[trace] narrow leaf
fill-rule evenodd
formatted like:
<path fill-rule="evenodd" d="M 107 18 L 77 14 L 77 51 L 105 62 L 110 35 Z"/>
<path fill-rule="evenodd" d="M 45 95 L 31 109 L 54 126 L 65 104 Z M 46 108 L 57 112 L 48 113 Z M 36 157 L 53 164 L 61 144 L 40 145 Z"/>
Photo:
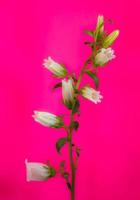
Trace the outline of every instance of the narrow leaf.
<path fill-rule="evenodd" d="M 62 82 L 55 84 L 53 88 L 53 90 L 58 88 L 61 87 L 62 87 Z"/>
<path fill-rule="evenodd" d="M 69 173 L 68 172 L 64 172 L 63 175 L 63 176 L 66 180 L 69 176 Z"/>
<path fill-rule="evenodd" d="M 88 35 L 93 37 L 94 35 L 93 31 L 87 30 L 85 30 L 85 33 L 88 34 Z"/>
<path fill-rule="evenodd" d="M 65 161 L 61 161 L 60 163 L 60 167 L 64 167 L 65 165 Z"/>
<path fill-rule="evenodd" d="M 71 190 L 71 185 L 68 181 L 67 183 L 67 187 Z"/>
<path fill-rule="evenodd" d="M 93 47 L 93 42 L 86 41 L 85 43 L 84 41 L 84 44 L 89 46 L 92 47 Z"/>
<path fill-rule="evenodd" d="M 97 89 L 99 85 L 99 80 L 95 73 L 94 73 L 90 71 L 86 71 L 87 75 L 89 75 L 94 81 L 96 88 Z"/>
<path fill-rule="evenodd" d="M 79 127 L 79 122 L 78 121 L 74 121 L 71 125 L 70 127 L 75 129 L 77 131 Z"/>
<path fill-rule="evenodd" d="M 80 155 L 80 150 L 77 146 L 76 151 L 77 157 L 81 156 Z"/>
<path fill-rule="evenodd" d="M 63 138 L 61 138 L 57 141 L 56 146 L 57 152 L 60 153 L 61 148 L 64 146 L 67 141 L 67 138 L 65 137 Z"/>

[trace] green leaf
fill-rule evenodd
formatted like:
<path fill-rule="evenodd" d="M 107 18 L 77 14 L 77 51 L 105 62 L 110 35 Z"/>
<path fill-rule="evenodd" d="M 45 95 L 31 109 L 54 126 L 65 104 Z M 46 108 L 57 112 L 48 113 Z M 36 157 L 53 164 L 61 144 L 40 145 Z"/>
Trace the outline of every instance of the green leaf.
<path fill-rule="evenodd" d="M 97 89 L 99 85 L 99 80 L 95 73 L 94 73 L 90 71 L 86 71 L 86 74 L 90 76 L 94 81 L 96 88 Z"/>
<path fill-rule="evenodd" d="M 90 36 L 92 36 L 93 38 L 94 34 L 93 31 L 87 30 L 83 31 Z"/>
<path fill-rule="evenodd" d="M 55 84 L 53 88 L 53 90 L 57 88 L 62 87 L 62 82 Z"/>
<path fill-rule="evenodd" d="M 64 172 L 63 175 L 63 176 L 66 180 L 69 176 L 69 173 L 68 172 Z"/>
<path fill-rule="evenodd" d="M 68 181 L 67 183 L 67 187 L 71 190 L 71 185 Z"/>
<path fill-rule="evenodd" d="M 56 146 L 57 152 L 60 153 L 61 148 L 66 144 L 67 140 L 67 139 L 68 138 L 64 137 L 62 138 L 61 138 L 57 141 Z"/>
<path fill-rule="evenodd" d="M 84 44 L 89 46 L 92 47 L 93 47 L 93 42 L 86 41 L 85 43 L 84 41 Z"/>
<path fill-rule="evenodd" d="M 75 129 L 77 131 L 79 127 L 79 122 L 78 121 L 74 121 L 70 126 L 70 127 Z"/>
<path fill-rule="evenodd" d="M 61 161 L 60 163 L 60 167 L 63 167 L 63 169 L 65 165 L 65 161 Z"/>
<path fill-rule="evenodd" d="M 77 146 L 76 151 L 77 157 L 81 156 L 80 155 L 80 150 Z"/>
<path fill-rule="evenodd" d="M 74 114 L 78 112 L 79 111 L 80 103 L 78 99 L 77 99 L 75 103 L 74 104 L 73 108 L 72 109 L 72 113 Z"/>

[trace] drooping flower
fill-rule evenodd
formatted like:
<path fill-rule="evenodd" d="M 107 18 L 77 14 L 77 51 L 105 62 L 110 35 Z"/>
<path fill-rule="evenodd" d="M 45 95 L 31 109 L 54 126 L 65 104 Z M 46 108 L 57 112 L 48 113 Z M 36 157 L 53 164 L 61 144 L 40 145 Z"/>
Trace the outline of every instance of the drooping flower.
<path fill-rule="evenodd" d="M 100 91 L 96 91 L 96 90 L 88 86 L 86 86 L 82 88 L 81 91 L 83 97 L 95 103 L 96 104 L 101 102 L 101 100 L 103 97 L 104 96 L 100 95 Z"/>
<path fill-rule="evenodd" d="M 38 111 L 34 111 L 34 113 L 33 117 L 35 121 L 45 126 L 47 126 L 53 128 L 58 128 L 62 127 L 64 123 L 63 122 L 62 118 L 59 116 L 57 116 L 51 113 L 47 112 Z"/>
<path fill-rule="evenodd" d="M 108 49 L 102 48 L 99 52 L 95 57 L 95 65 L 98 66 L 103 66 L 108 62 L 116 57 L 114 54 L 114 50 L 111 48 L 106 48 Z"/>
<path fill-rule="evenodd" d="M 67 75 L 67 71 L 66 68 L 56 62 L 50 57 L 47 58 L 49 59 L 44 59 L 44 64 L 43 62 L 44 67 L 51 71 L 56 77 L 62 78 L 66 76 Z"/>
<path fill-rule="evenodd" d="M 62 95 L 64 103 L 68 108 L 71 108 L 73 104 L 75 92 L 74 91 L 73 81 L 70 77 L 68 80 L 64 79 L 62 81 Z"/>
<path fill-rule="evenodd" d="M 114 42 L 118 36 L 119 34 L 119 30 L 116 30 L 114 31 L 107 36 L 103 42 L 103 47 L 106 48 L 107 48 L 114 43 Z"/>
<path fill-rule="evenodd" d="M 26 160 L 25 159 L 26 171 L 26 177 L 27 181 L 45 181 L 49 178 L 55 175 L 55 169 L 45 164 L 36 162 L 29 162 Z"/>

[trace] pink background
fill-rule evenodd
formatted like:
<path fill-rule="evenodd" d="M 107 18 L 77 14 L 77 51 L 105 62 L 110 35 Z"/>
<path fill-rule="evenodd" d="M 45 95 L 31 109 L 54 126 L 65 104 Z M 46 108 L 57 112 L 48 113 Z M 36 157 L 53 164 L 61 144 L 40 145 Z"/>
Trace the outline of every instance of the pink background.
<path fill-rule="evenodd" d="M 52 93 L 51 88 L 54 82 L 49 73 L 42 66 L 42 60 L 49 55 L 58 61 L 66 64 L 69 70 L 78 72 L 90 52 L 88 48 L 83 43 L 88 37 L 83 34 L 83 29 L 94 27 L 97 15 L 102 13 L 106 18 L 106 29 L 111 30 L 116 28 L 120 29 L 120 36 L 114 46 L 117 58 L 111 62 L 108 66 L 100 71 L 100 90 L 104 98 L 102 103 L 97 105 L 91 103 L 82 99 L 80 124 L 79 133 L 75 133 L 75 141 L 82 149 L 77 176 L 76 200 L 140 200 L 140 128 L 139 130 L 140 108 L 139 80 L 140 75 L 139 56 L 140 51 L 139 4 L 139 0 L 128 1 L 124 0 L 113 1 L 109 0 L 64 1 L 29 0 L 20 1 L 16 0 L 0 0 L 0 6 L 0 98 L 0 131 L 1 135 L 0 142 L 0 200 L 53 200 L 58 199 L 65 200 L 69 200 L 69 195 L 64 181 L 59 176 L 55 179 L 42 183 L 35 182 L 27 183 L 25 177 L 25 170 L 24 161 L 26 157 L 31 161 L 38 161 L 43 162 L 49 159 L 56 167 L 60 160 L 66 158 L 66 148 L 62 152 L 62 157 L 58 156 L 54 148 L 54 144 L 59 137 L 65 134 L 62 130 L 51 130 L 40 125 L 34 122 L 31 116 L 34 109 L 50 111 L 57 114 L 66 112 L 61 103 L 61 94 L 59 90 Z M 111 25 L 107 22 L 111 17 L 113 24 Z"/>

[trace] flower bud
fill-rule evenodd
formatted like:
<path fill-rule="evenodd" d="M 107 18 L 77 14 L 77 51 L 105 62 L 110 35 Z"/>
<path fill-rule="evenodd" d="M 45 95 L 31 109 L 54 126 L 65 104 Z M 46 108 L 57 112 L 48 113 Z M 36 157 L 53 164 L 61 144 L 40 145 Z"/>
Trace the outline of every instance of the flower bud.
<path fill-rule="evenodd" d="M 100 95 L 100 91 L 96 91 L 96 90 L 88 86 L 86 86 L 82 88 L 81 91 L 83 97 L 95 103 L 96 104 L 101 102 L 101 100 L 103 97 L 104 96 Z"/>
<path fill-rule="evenodd" d="M 115 41 L 119 34 L 119 30 L 116 30 L 114 31 L 106 37 L 103 43 L 103 47 L 106 48 L 107 48 L 111 45 L 112 45 L 114 41 Z"/>
<path fill-rule="evenodd" d="M 45 164 L 36 162 L 29 162 L 26 160 L 25 160 L 27 181 L 45 181 L 49 178 L 55 175 L 56 171 L 55 173 L 55 169 Z"/>
<path fill-rule="evenodd" d="M 59 116 L 57 116 L 53 114 L 48 112 L 34 111 L 34 113 L 33 117 L 35 121 L 45 126 L 47 126 L 53 128 L 59 128 L 63 126 L 63 121 L 61 117 Z"/>
<path fill-rule="evenodd" d="M 100 34 L 103 33 L 104 29 L 104 16 L 100 15 L 99 14 L 97 21 L 96 31 L 97 29 Z"/>
<path fill-rule="evenodd" d="M 74 93 L 73 80 L 71 78 L 67 80 L 66 79 L 62 80 L 62 95 L 64 103 L 69 109 L 71 109 L 73 104 L 75 92 Z"/>
<path fill-rule="evenodd" d="M 95 57 L 95 65 L 98 66 L 104 66 L 106 63 L 115 58 L 114 51 L 114 50 L 110 48 L 104 49 L 106 48 L 102 48 L 99 52 Z"/>
<path fill-rule="evenodd" d="M 44 63 L 43 64 L 45 67 L 46 68 L 52 72 L 56 77 L 62 78 L 66 76 L 67 75 L 67 71 L 66 68 L 61 65 L 57 63 L 52 59 L 50 58 L 52 57 L 48 57 L 48 59 L 44 59 Z"/>
<path fill-rule="evenodd" d="M 95 42 L 99 41 L 102 37 L 104 33 L 104 17 L 100 15 L 99 15 L 97 19 L 97 23 L 95 32 L 94 33 L 95 38 Z"/>

